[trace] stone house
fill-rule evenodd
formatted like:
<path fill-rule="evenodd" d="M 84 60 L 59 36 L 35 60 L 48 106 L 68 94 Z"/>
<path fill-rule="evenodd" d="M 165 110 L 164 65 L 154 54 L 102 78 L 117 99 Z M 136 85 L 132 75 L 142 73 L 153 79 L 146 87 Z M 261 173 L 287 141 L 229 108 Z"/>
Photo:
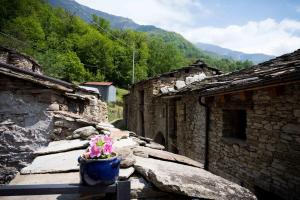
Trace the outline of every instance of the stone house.
<path fill-rule="evenodd" d="M 47 144 L 51 140 L 55 140 L 66 137 L 82 124 L 103 122 L 107 122 L 107 109 L 106 104 L 100 100 L 97 94 L 81 88 L 73 84 L 69 83 L 43 75 L 40 67 L 34 60 L 27 56 L 6 48 L 0 46 L 0 153 L 0 179 L 2 183 L 10 180 L 17 171 L 31 161 L 32 157 L 32 152 L 38 148 Z"/>
<path fill-rule="evenodd" d="M 258 198 L 285 199 L 299 199 L 300 193 L 300 94 L 300 49 L 292 53 L 287 54 L 249 68 L 227 74 L 223 74 L 207 77 L 203 80 L 194 82 L 174 91 L 156 94 L 154 102 L 170 104 L 174 105 L 173 112 L 169 113 L 170 117 L 174 119 L 172 123 L 174 128 L 168 134 L 173 134 L 172 142 L 176 147 L 177 152 L 204 163 L 206 169 L 214 173 L 248 188 L 257 194 Z M 152 113 L 143 115 L 151 115 L 154 111 L 157 120 L 145 121 L 153 128 L 148 131 L 163 129 L 170 121 L 165 121 L 156 116 L 163 116 L 163 109 L 154 110 L 162 105 L 151 104 L 152 108 L 148 108 Z M 126 121 L 135 120 L 130 124 L 139 124 L 133 113 L 125 115 Z M 130 99 L 137 91 L 135 84 L 126 99 Z M 167 149 L 174 151 L 174 147 L 165 144 Z M 153 136 L 154 132 L 146 132 L 146 136 Z M 136 103 L 136 108 L 140 104 Z M 129 104 L 129 108 L 134 106 Z M 146 82 L 151 83 L 151 80 Z"/>
<path fill-rule="evenodd" d="M 222 73 L 219 70 L 209 67 L 200 61 L 197 61 L 192 65 L 170 72 L 165 73 L 155 77 L 135 83 L 130 89 L 129 94 L 124 96 L 124 110 L 123 108 L 125 123 L 128 129 L 137 133 L 142 136 L 153 138 L 157 142 L 166 146 L 168 150 L 177 153 L 176 137 L 174 134 L 174 130 L 176 127 L 174 116 L 175 108 L 175 101 L 166 100 L 161 98 L 156 98 L 163 93 L 172 93 L 186 85 L 204 78 Z"/>

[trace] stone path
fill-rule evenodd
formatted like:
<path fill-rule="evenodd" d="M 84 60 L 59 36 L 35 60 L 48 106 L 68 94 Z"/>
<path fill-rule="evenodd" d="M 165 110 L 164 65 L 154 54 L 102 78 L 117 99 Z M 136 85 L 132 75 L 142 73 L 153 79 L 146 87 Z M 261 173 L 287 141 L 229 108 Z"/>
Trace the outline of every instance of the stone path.
<path fill-rule="evenodd" d="M 194 197 L 214 199 L 255 199 L 250 191 L 222 178 L 202 169 L 203 164 L 184 156 L 164 151 L 162 146 L 154 142 L 148 138 L 139 138 L 131 136 L 129 132 L 106 126 L 101 128 L 109 130 L 115 141 L 114 147 L 121 159 L 121 167 L 119 175 L 119 180 L 125 180 L 127 179 L 131 181 L 131 198 L 136 199 L 188 199 L 188 197 Z M 85 152 L 88 141 L 76 139 L 77 140 L 64 140 L 52 142 L 46 147 L 35 152 L 36 157 L 30 165 L 22 169 L 21 171 L 10 184 L 29 184 L 74 183 L 79 183 L 79 172 L 78 157 Z M 4 199 L 23 200 L 34 200 L 38 199 L 49 200 L 58 199 L 62 200 L 69 199 L 86 199 L 86 196 L 82 197 L 77 194 L 72 195 L 49 195 L 37 196 L 0 198 L 0 200 Z"/>

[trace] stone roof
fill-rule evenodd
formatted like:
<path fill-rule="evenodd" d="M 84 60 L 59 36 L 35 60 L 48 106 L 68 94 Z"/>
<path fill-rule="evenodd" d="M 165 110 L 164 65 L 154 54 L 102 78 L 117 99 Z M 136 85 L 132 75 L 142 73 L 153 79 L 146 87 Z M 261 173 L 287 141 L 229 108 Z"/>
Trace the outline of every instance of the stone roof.
<path fill-rule="evenodd" d="M 249 68 L 238 71 L 221 75 L 214 76 L 198 81 L 192 83 L 174 92 L 170 93 L 163 94 L 160 96 L 174 96 L 181 95 L 185 93 L 198 92 L 196 93 L 202 96 L 210 96 L 227 93 L 230 93 L 238 91 L 249 90 L 257 88 L 266 87 L 274 85 L 279 85 L 289 83 L 289 82 L 300 81 L 300 49 L 295 51 L 295 52 L 283 55 L 265 62 L 259 64 Z"/>
<path fill-rule="evenodd" d="M 87 82 L 83 83 L 80 85 L 85 85 L 100 86 L 109 86 L 113 84 L 113 82 Z"/>
<path fill-rule="evenodd" d="M 185 66 L 169 72 L 163 73 L 147 79 L 139 81 L 133 84 L 132 86 L 139 84 L 144 83 L 148 81 L 159 79 L 165 77 L 169 77 L 177 73 L 187 70 L 195 68 L 199 68 L 203 69 L 204 68 L 214 71 L 217 75 L 222 73 L 221 71 L 215 68 L 210 67 L 203 62 L 204 61 L 198 60 L 192 64 L 188 66 Z"/>
<path fill-rule="evenodd" d="M 135 133 L 118 129 L 109 124 L 104 123 L 100 123 L 93 126 L 79 128 L 84 130 L 81 135 L 79 129 L 75 132 L 82 138 L 78 139 L 65 140 L 50 142 L 48 146 L 40 149 L 35 152 L 36 157 L 31 164 L 21 170 L 21 171 L 10 184 L 22 185 L 31 184 L 79 183 L 79 167 L 77 163 L 78 156 L 84 153 L 88 144 L 86 128 L 96 130 L 103 134 L 109 132 L 114 141 L 113 147 L 121 159 L 121 167 L 119 176 L 119 180 L 130 180 L 131 184 L 131 199 L 187 199 L 194 198 L 217 199 L 256 199 L 254 195 L 247 189 L 225 179 L 215 175 L 203 169 L 203 164 L 184 156 L 165 151 L 163 146 L 155 143 L 152 139 L 138 136 Z M 47 196 L 47 199 L 80 199 L 79 195 L 75 194 L 72 196 L 65 195 L 57 196 L 58 195 Z M 9 199 L 44 199 L 44 196 L 28 196 L 26 197 L 9 197 Z"/>
<path fill-rule="evenodd" d="M 59 90 L 66 92 L 74 92 L 78 91 L 86 93 L 91 93 L 95 94 L 95 92 L 82 88 L 74 84 L 54 78 L 47 76 L 42 74 L 40 70 L 41 66 L 37 64 L 38 63 L 28 56 L 16 52 L 16 51 L 9 49 L 0 46 L 0 74 L 2 74 L 20 79 L 38 84 L 52 89 Z M 11 61 L 12 54 L 19 57 L 18 58 L 13 60 L 15 61 Z M 20 57 L 23 60 L 19 62 Z M 5 56 L 4 53 L 8 53 Z"/>

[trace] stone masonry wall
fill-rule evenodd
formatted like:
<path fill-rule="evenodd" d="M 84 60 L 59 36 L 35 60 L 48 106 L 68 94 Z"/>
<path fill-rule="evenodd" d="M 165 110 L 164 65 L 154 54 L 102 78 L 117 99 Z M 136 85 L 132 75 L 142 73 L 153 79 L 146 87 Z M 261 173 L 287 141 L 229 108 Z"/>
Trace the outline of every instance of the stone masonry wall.
<path fill-rule="evenodd" d="M 107 120 L 106 104 L 97 99 L 92 95 L 81 95 L 82 99 L 77 99 L 73 96 L 67 96 L 64 92 L 47 88 L 40 85 L 3 75 L 0 75 L 0 177 L 1 183 L 8 182 L 19 169 L 31 162 L 33 157 L 32 152 L 42 146 L 46 145 L 50 140 L 63 138 L 71 134 L 75 128 L 81 127 L 74 119 L 63 117 L 63 119 L 69 119 L 73 123 L 72 127 L 68 127 L 68 124 L 63 121 L 61 116 L 59 120 L 57 116 L 67 113 L 75 115 L 89 121 L 103 122 Z"/>
<path fill-rule="evenodd" d="M 205 155 L 205 119 L 206 115 L 205 112 L 205 108 L 199 104 L 199 99 L 197 95 L 185 95 L 187 96 L 181 97 L 180 101 L 177 101 L 177 147 L 180 155 L 184 155 L 191 158 L 204 163 Z"/>
<path fill-rule="evenodd" d="M 227 107 L 221 105 L 215 100 L 211 107 L 209 141 L 209 171 L 243 185 L 249 188 L 253 191 L 258 188 L 268 191 L 285 199 L 297 199 L 300 195 L 300 96 L 300 84 L 281 86 L 278 91 L 274 89 L 262 90 L 254 91 L 251 99 L 252 105 L 246 107 L 246 121 L 247 121 L 246 134 L 247 140 L 232 139 L 222 137 L 223 115 L 223 109 Z M 235 96 L 232 96 L 230 103 L 234 102 Z"/>

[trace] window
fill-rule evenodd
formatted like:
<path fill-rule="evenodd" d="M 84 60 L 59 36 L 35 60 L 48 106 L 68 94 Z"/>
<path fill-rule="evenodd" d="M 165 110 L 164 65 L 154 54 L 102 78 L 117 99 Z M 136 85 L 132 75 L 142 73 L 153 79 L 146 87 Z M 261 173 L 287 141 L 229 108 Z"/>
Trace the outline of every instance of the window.
<path fill-rule="evenodd" d="M 223 137 L 230 138 L 234 138 L 242 140 L 246 140 L 246 110 L 223 110 Z"/>

